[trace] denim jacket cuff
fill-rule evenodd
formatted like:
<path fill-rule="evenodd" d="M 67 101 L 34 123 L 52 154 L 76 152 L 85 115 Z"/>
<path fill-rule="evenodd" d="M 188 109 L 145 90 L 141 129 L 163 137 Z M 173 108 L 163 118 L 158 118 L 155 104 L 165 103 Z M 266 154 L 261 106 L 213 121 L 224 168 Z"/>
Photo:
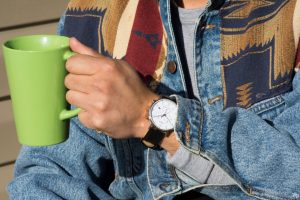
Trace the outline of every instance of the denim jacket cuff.
<path fill-rule="evenodd" d="M 203 108 L 200 104 L 200 102 L 192 99 L 188 99 L 180 96 L 178 95 L 171 95 L 170 97 L 175 99 L 177 103 L 178 107 L 177 118 L 174 130 L 180 143 L 187 149 L 195 153 L 199 153 L 200 151 L 201 135 L 201 130 L 203 119 Z"/>

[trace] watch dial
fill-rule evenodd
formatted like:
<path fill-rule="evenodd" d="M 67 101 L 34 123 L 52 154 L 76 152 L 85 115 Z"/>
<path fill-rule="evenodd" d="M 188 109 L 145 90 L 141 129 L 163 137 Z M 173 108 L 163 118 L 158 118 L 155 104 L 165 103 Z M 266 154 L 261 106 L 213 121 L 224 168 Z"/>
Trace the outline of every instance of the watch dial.
<path fill-rule="evenodd" d="M 164 131 L 175 129 L 174 128 L 176 122 L 177 112 L 177 104 L 174 102 L 168 99 L 160 99 L 153 104 L 150 111 L 150 115 L 152 123 L 158 128 Z"/>

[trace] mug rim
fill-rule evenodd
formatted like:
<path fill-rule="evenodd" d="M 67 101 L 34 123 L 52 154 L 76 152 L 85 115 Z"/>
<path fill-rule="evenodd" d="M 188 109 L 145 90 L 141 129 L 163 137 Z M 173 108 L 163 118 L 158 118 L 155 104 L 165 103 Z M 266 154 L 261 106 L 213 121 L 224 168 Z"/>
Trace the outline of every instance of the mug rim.
<path fill-rule="evenodd" d="M 69 37 L 60 35 L 42 34 L 37 34 L 35 35 L 25 35 L 19 36 L 9 39 L 2 44 L 3 48 L 4 48 L 11 51 L 20 52 L 26 52 L 31 53 L 36 52 L 48 52 L 55 51 L 59 49 L 69 48 L 69 42 L 65 43 L 67 44 L 62 44 L 62 45 L 55 48 L 48 49 L 42 50 L 26 50 L 13 48 L 8 45 L 10 42 L 24 39 L 33 38 L 59 38 L 67 40 L 71 39 Z"/>

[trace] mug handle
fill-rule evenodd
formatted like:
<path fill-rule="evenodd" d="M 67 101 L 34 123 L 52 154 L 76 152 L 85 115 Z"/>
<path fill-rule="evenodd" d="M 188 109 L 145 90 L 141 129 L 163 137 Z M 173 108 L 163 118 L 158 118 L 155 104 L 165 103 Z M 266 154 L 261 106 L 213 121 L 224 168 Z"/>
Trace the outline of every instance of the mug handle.
<path fill-rule="evenodd" d="M 80 108 L 78 108 L 71 110 L 67 110 L 65 109 L 60 113 L 59 118 L 60 120 L 64 120 L 77 116 L 78 114 L 81 110 Z M 65 61 L 72 56 L 76 54 L 76 53 L 70 50 L 68 50 L 64 53 L 63 58 Z"/>
<path fill-rule="evenodd" d="M 76 108 L 72 110 L 67 110 L 65 109 L 60 113 L 59 118 L 60 120 L 64 120 L 77 116 L 78 114 L 81 110 L 80 108 Z"/>

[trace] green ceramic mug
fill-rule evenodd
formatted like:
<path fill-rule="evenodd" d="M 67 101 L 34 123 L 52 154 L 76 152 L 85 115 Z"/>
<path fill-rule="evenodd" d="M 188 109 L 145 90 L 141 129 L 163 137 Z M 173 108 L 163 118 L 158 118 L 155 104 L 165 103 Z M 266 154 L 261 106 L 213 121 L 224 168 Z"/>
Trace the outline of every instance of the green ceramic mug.
<path fill-rule="evenodd" d="M 51 35 L 32 35 L 28 36 L 21 36 L 5 42 L 3 46 L 4 60 L 6 68 L 10 91 L 18 139 L 21 144 L 32 146 L 43 146 L 55 144 L 65 141 L 68 137 L 68 118 L 74 117 L 80 112 L 79 108 L 72 110 L 66 110 L 69 106 L 65 99 L 66 89 L 64 85 L 64 79 L 67 73 L 65 67 L 65 63 L 68 58 L 74 54 L 69 47 L 69 38 L 63 36 Z"/>

